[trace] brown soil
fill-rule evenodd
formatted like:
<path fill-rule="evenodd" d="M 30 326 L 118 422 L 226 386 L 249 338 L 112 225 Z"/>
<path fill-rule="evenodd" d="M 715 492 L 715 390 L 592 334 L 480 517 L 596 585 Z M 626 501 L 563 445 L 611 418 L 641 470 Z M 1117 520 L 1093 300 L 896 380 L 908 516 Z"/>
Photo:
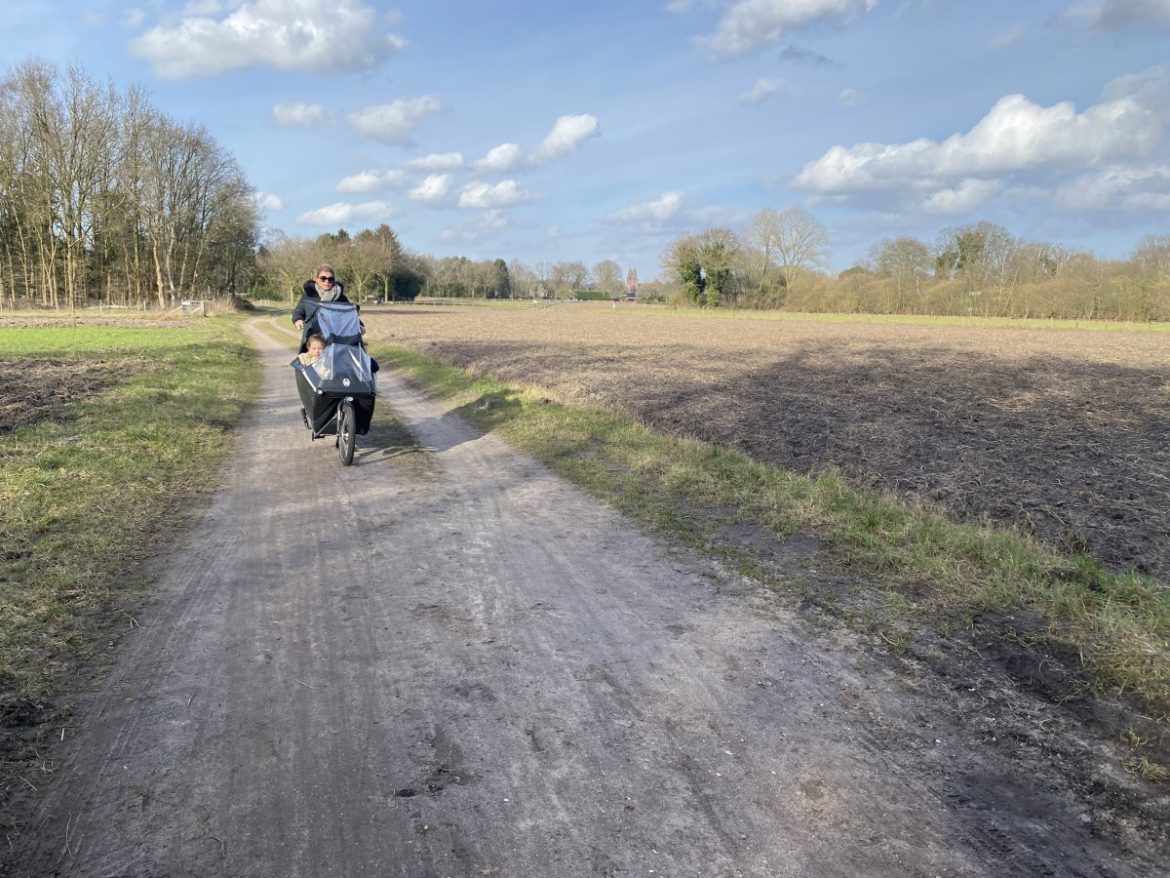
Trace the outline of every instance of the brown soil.
<path fill-rule="evenodd" d="M 835 468 L 858 483 L 938 506 L 957 519 L 1015 527 L 1065 550 L 1082 551 L 1114 570 L 1132 569 L 1170 582 L 1170 335 L 1162 332 L 1025 329 L 683 317 L 626 305 L 563 304 L 519 310 L 415 306 L 364 310 L 371 335 L 572 403 L 598 405 L 629 413 L 656 429 L 735 447 L 756 459 L 812 474 Z"/>
<path fill-rule="evenodd" d="M 102 361 L 80 361 L 45 358 L 10 360 L 0 358 L 0 367 L 5 373 L 5 378 L 0 387 L 0 435 L 19 427 L 57 417 L 65 404 L 95 395 L 110 383 L 113 369 L 125 364 Z"/>

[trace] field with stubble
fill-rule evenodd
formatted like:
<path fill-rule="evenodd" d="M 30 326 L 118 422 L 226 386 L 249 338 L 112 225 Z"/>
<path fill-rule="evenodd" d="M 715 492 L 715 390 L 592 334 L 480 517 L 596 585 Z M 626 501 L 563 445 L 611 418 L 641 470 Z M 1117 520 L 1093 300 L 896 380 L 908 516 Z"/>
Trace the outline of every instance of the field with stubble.
<path fill-rule="evenodd" d="M 808 475 L 836 469 L 852 481 L 940 509 L 952 518 L 1015 528 L 1071 554 L 1083 553 L 1116 571 L 1133 570 L 1170 582 L 1170 333 L 1147 327 L 1115 328 L 855 321 L 733 314 L 690 314 L 621 303 L 567 303 L 496 307 L 417 304 L 364 309 L 372 340 L 384 340 L 571 404 L 609 407 L 634 416 L 657 431 L 700 438 Z"/>

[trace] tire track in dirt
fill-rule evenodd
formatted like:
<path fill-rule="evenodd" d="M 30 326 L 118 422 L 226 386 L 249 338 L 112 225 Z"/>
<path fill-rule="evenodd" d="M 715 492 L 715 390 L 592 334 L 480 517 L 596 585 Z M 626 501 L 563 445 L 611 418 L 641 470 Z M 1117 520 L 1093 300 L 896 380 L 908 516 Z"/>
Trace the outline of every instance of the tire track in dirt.
<path fill-rule="evenodd" d="M 845 636 L 812 631 L 749 583 L 633 531 L 627 521 L 384 372 L 381 399 L 409 423 L 423 450 L 405 454 L 363 436 L 352 468 L 340 467 L 331 443 L 311 442 L 300 424 L 286 347 L 255 333 L 265 359 L 265 386 L 223 490 L 202 521 L 159 567 L 158 593 L 108 679 L 83 705 L 81 733 L 61 748 L 59 769 L 26 833 L 11 840 L 2 874 L 94 876 L 626 876 L 1023 876 L 1039 863 L 1061 875 L 1144 875 L 1151 860 L 1111 839 L 1075 834 L 1077 805 L 1031 790 L 1032 818 L 1003 843 L 979 813 L 1011 804 L 969 794 L 997 770 L 931 707 L 933 693 L 917 691 Z"/>

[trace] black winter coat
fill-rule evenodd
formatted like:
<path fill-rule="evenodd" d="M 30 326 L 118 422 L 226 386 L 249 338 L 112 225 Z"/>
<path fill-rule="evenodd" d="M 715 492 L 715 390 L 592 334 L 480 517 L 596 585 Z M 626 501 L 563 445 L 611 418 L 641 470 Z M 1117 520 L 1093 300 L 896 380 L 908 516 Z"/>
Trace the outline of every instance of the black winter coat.
<path fill-rule="evenodd" d="M 316 313 L 321 302 L 315 281 L 310 279 L 304 282 L 302 298 L 293 311 L 292 318 L 294 325 L 298 319 L 304 321 L 301 337 L 301 352 L 307 351 L 307 338 L 313 332 L 318 330 L 316 318 Z M 343 286 L 340 282 L 336 282 L 338 294 L 334 302 L 349 303 L 345 295 Z"/>

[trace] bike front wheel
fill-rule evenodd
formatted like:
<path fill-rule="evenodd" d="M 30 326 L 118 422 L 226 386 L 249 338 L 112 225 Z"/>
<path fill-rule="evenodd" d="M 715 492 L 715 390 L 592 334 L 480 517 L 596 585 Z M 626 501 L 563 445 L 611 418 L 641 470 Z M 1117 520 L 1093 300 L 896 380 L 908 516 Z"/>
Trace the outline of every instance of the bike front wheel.
<path fill-rule="evenodd" d="M 338 436 L 337 443 L 339 458 L 342 465 L 347 466 L 352 463 L 355 447 L 355 415 L 352 401 L 347 399 L 341 402 L 338 413 Z"/>

